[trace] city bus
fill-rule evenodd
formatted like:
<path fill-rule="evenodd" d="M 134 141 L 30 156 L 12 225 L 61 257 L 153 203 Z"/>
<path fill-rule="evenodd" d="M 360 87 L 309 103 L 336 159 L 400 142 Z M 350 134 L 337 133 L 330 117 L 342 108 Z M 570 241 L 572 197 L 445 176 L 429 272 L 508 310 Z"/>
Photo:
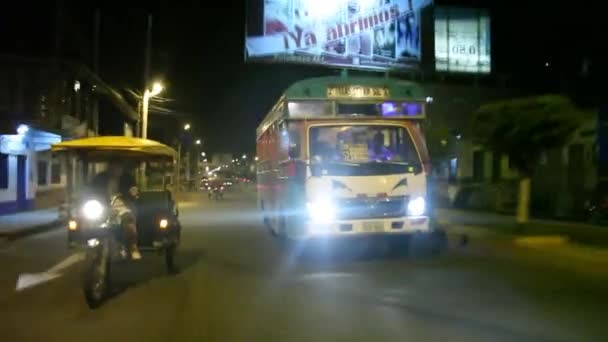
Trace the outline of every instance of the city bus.
<path fill-rule="evenodd" d="M 426 97 L 421 87 L 414 82 L 378 77 L 357 77 L 339 76 L 306 79 L 291 85 L 281 96 L 257 128 L 257 167 L 258 205 L 265 223 L 273 235 L 293 240 L 381 235 L 392 237 L 429 233 L 431 229 L 426 183 L 430 165 L 422 125 L 430 98 Z"/>

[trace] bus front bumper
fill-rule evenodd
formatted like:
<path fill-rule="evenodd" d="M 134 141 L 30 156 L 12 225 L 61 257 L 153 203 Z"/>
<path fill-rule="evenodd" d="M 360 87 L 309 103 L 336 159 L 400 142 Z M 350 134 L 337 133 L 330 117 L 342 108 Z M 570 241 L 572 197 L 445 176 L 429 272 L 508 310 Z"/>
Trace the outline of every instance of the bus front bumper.
<path fill-rule="evenodd" d="M 410 235 L 416 233 L 427 233 L 431 232 L 430 218 L 427 216 L 419 216 L 417 217 L 408 217 L 388 218 L 357 220 L 351 220 L 337 221 L 325 224 L 308 222 L 304 224 L 305 232 L 300 238 L 305 239 L 327 237 L 325 238 L 354 237 L 375 236 L 382 235 L 386 236 L 403 235 Z"/>

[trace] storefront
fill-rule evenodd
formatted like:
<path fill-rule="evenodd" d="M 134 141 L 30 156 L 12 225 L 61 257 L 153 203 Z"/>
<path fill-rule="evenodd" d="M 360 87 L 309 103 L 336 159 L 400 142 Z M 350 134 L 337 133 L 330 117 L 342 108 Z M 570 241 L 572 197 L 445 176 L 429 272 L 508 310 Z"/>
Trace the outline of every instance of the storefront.
<path fill-rule="evenodd" d="M 49 152 L 51 144 L 61 142 L 61 136 L 50 132 L 35 129 L 21 124 L 17 130 L 17 134 L 0 134 L 0 214 L 4 214 L 32 209 L 37 192 L 62 188 L 64 183 L 63 173 L 60 164 L 53 160 Z"/>

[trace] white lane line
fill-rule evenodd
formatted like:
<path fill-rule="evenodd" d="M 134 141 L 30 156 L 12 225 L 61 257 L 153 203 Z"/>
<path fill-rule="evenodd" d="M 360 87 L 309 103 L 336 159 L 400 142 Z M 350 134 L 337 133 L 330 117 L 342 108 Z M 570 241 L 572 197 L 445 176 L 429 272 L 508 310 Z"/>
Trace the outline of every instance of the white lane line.
<path fill-rule="evenodd" d="M 20 291 L 28 288 L 33 287 L 52 280 L 61 276 L 61 271 L 67 268 L 84 259 L 84 252 L 79 252 L 71 255 L 66 258 L 45 271 L 40 273 L 25 273 L 18 276 L 16 287 L 16 291 Z"/>

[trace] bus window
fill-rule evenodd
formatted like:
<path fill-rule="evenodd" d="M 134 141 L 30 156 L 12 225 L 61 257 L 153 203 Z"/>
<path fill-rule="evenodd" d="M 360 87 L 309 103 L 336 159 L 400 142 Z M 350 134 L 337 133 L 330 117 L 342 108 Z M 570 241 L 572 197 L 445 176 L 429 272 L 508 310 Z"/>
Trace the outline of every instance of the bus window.
<path fill-rule="evenodd" d="M 299 132 L 300 127 L 298 124 L 291 122 L 293 123 L 289 123 L 288 129 L 289 135 L 289 148 L 288 153 L 290 158 L 299 158 L 301 150 L 300 131 Z"/>
<path fill-rule="evenodd" d="M 338 103 L 337 108 L 337 114 L 341 115 L 350 114 L 356 114 L 363 115 L 376 116 L 380 115 L 381 111 L 381 105 L 379 104 L 372 103 L 356 104 L 352 104 Z"/>
<path fill-rule="evenodd" d="M 332 114 L 332 102 L 328 101 L 290 101 L 288 104 L 289 117 L 308 116 L 328 116 Z"/>
<path fill-rule="evenodd" d="M 327 126 L 311 127 L 310 132 L 310 158 L 327 164 L 330 174 L 337 175 L 361 175 L 417 172 L 421 171 L 421 163 L 410 135 L 404 127 L 387 125 L 356 125 L 352 126 Z"/>

